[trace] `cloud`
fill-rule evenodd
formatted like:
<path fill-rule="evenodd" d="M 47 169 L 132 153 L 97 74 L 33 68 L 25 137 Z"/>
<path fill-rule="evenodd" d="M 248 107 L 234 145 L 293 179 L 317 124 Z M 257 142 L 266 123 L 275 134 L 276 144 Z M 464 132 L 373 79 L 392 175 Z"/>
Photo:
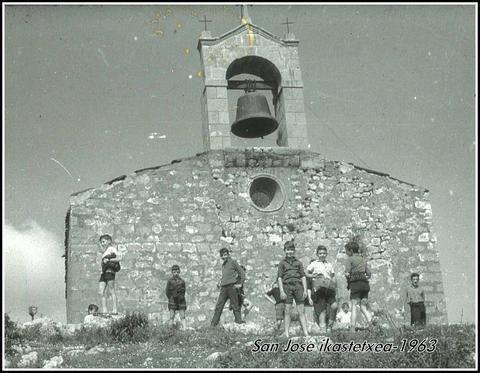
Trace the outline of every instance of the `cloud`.
<path fill-rule="evenodd" d="M 64 272 L 63 239 L 55 235 L 41 226 L 35 221 L 28 221 L 20 230 L 8 223 L 4 226 L 3 247 L 3 255 L 4 291 L 5 311 L 16 321 L 22 322 L 30 320 L 27 311 L 29 305 L 37 305 L 38 313 L 65 323 L 65 293 Z"/>

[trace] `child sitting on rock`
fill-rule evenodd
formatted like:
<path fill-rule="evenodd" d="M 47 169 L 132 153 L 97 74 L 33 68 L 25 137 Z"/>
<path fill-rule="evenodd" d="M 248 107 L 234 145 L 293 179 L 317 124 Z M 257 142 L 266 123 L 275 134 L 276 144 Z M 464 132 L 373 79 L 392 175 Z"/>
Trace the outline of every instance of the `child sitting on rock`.
<path fill-rule="evenodd" d="M 337 324 L 339 328 L 349 328 L 351 323 L 351 319 L 352 313 L 351 315 L 350 307 L 348 302 L 344 302 L 343 304 L 342 302 L 341 310 L 337 313 L 336 318 Z"/>

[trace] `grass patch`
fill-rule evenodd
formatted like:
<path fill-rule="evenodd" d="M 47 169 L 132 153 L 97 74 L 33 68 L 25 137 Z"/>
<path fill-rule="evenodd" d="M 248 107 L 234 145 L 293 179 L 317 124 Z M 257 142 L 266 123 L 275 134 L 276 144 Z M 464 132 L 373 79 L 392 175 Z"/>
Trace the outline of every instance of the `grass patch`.
<path fill-rule="evenodd" d="M 38 354 L 39 358 L 33 368 L 42 368 L 44 361 L 56 356 L 63 356 L 62 368 L 137 368 L 141 369 L 160 368 L 224 368 L 429 368 L 475 368 L 475 325 L 463 325 L 429 326 L 421 331 L 405 328 L 399 330 L 376 328 L 371 330 L 352 333 L 345 331 L 335 331 L 329 336 L 331 341 L 337 343 L 390 343 L 394 346 L 402 346 L 402 340 L 409 341 L 436 340 L 434 350 L 428 353 L 417 348 L 407 351 L 395 351 L 379 353 L 371 352 L 345 352 L 341 353 L 317 351 L 322 339 L 314 340 L 315 350 L 309 353 L 291 352 L 281 352 L 288 340 L 281 340 L 271 335 L 260 336 L 248 335 L 226 331 L 222 328 L 203 328 L 193 331 L 183 331 L 163 326 L 150 325 L 144 315 L 132 314 L 125 318 L 113 323 L 110 328 L 83 328 L 68 336 L 43 338 L 38 333 L 36 341 L 32 331 L 26 331 L 24 336 L 20 329 L 10 322 L 6 330 L 6 356 L 14 368 L 21 356 L 13 354 L 11 347 L 14 343 L 29 344 Z M 279 352 L 252 352 L 254 341 L 260 338 L 265 342 L 279 343 L 280 348 Z M 217 359 L 206 359 L 214 353 L 219 353 Z"/>
<path fill-rule="evenodd" d="M 388 352 L 333 352 L 333 350 L 320 352 L 316 349 L 311 353 L 289 352 L 283 352 L 282 348 L 287 344 L 286 339 L 280 342 L 280 350 L 276 352 L 263 352 L 252 353 L 252 347 L 244 348 L 219 358 L 214 367 L 219 368 L 232 368 L 236 367 L 249 368 L 471 368 L 475 367 L 475 329 L 473 325 L 450 325 L 448 326 L 431 326 L 422 330 L 405 329 L 396 333 L 390 330 L 390 334 L 378 328 L 374 330 L 354 333 L 344 332 L 333 332 L 329 339 L 336 344 L 349 346 L 352 342 L 362 345 L 365 340 L 371 343 L 392 344 L 392 349 Z M 404 339 L 405 351 L 399 351 Z M 316 348 L 321 344 L 316 343 Z M 427 348 L 431 351 L 427 353 Z"/>

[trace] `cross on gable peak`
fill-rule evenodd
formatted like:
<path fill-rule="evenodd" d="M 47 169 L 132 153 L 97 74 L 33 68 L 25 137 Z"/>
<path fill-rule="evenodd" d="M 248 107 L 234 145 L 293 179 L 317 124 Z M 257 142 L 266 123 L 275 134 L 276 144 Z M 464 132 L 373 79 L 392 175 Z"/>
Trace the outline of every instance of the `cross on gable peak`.
<path fill-rule="evenodd" d="M 205 31 L 207 31 L 207 23 L 209 23 L 213 21 L 211 20 L 207 20 L 206 14 L 205 16 L 204 14 L 204 18 L 205 19 L 201 20 L 198 21 L 204 23 Z"/>
<path fill-rule="evenodd" d="M 287 26 L 287 34 L 291 33 L 290 32 L 289 27 L 289 25 L 294 24 L 294 22 L 289 22 L 289 20 L 287 16 L 286 18 L 286 22 L 281 23 Z"/>

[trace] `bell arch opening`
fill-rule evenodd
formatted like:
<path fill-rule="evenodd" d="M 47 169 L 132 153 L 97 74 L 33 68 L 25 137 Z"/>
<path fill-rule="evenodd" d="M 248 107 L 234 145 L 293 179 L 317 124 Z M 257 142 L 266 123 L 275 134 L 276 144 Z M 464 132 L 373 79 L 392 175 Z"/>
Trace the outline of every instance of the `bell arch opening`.
<path fill-rule="evenodd" d="M 226 78 L 228 82 L 233 76 L 246 73 L 254 75 L 260 77 L 262 80 L 270 82 L 275 82 L 277 90 L 281 83 L 281 75 L 279 71 L 275 65 L 270 61 L 264 58 L 256 56 L 246 56 L 235 60 L 231 63 L 227 69 L 226 74 Z"/>
<path fill-rule="evenodd" d="M 230 64 L 226 71 L 227 91 L 231 144 L 235 147 L 277 147 L 278 132 L 277 103 L 278 90 L 281 83 L 281 76 L 279 71 L 273 63 L 261 57 L 253 56 L 246 56 L 235 60 Z"/>

